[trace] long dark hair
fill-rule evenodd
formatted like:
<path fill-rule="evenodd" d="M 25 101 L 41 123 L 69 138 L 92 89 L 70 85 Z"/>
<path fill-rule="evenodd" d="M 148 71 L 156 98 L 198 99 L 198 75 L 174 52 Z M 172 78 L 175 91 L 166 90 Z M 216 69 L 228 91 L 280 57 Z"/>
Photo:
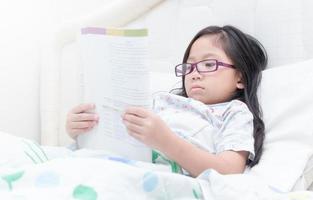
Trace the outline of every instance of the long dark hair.
<path fill-rule="evenodd" d="M 268 59 L 266 51 L 260 42 L 253 37 L 232 26 L 228 25 L 223 27 L 215 26 L 209 26 L 199 31 L 191 41 L 184 54 L 183 63 L 187 62 L 190 52 L 192 46 L 195 41 L 202 36 L 207 35 L 214 35 L 218 37 L 222 48 L 228 57 L 232 60 L 235 67 L 242 75 L 242 82 L 244 85 L 244 89 L 238 89 L 232 99 L 236 99 L 244 101 L 253 115 L 254 132 L 253 134 L 255 142 L 254 141 L 255 156 L 253 161 L 248 160 L 247 163 L 251 168 L 258 163 L 261 157 L 263 148 L 263 143 L 265 136 L 264 132 L 265 128 L 262 118 L 262 112 L 258 100 L 257 91 L 261 78 L 261 72 L 266 68 Z M 186 79 L 182 75 L 182 88 L 179 88 L 175 93 L 182 96 L 187 97 L 184 80 Z"/>

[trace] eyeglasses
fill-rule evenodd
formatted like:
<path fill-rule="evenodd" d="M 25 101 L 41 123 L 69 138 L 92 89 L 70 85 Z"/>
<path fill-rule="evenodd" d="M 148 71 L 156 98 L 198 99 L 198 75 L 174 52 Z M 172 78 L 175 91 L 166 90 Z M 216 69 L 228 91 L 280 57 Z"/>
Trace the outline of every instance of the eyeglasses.
<path fill-rule="evenodd" d="M 218 70 L 219 66 L 227 67 L 231 68 L 235 68 L 235 66 L 233 65 L 221 62 L 215 59 L 207 59 L 194 63 L 184 63 L 180 64 L 175 67 L 175 75 L 178 77 L 184 76 L 193 72 L 195 68 L 200 73 L 214 72 L 214 71 Z"/>

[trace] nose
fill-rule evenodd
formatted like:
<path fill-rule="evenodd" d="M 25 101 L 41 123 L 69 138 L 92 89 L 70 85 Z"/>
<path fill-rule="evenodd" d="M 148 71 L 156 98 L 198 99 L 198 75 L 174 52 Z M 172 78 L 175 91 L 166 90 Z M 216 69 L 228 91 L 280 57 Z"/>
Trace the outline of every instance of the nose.
<path fill-rule="evenodd" d="M 193 70 L 190 74 L 190 75 L 192 79 L 192 80 L 196 80 L 201 78 L 201 75 L 198 71 L 196 67 L 195 66 Z"/>

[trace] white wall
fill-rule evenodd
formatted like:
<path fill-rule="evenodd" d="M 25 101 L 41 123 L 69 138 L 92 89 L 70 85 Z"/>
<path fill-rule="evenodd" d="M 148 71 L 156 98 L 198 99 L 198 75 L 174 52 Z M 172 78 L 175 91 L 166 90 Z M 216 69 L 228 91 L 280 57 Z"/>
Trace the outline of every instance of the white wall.
<path fill-rule="evenodd" d="M 39 102 L 40 44 L 47 33 L 54 30 L 61 23 L 74 18 L 81 16 L 110 2 L 111 0 L 50 0 L 31 0 L 27 1 L 13 0 L 0 0 L 0 96 L 0 130 L 12 133 L 18 135 L 39 140 Z"/>
<path fill-rule="evenodd" d="M 313 7 L 313 1 L 307 0 L 294 0 L 287 3 L 283 0 L 243 0 L 239 1 L 227 0 L 210 1 L 206 0 L 167 0 L 164 4 L 141 18 L 141 23 L 148 26 L 153 40 L 151 44 L 152 64 L 156 69 L 155 71 L 169 71 L 174 64 L 180 62 L 184 49 L 195 32 L 205 25 L 216 24 L 234 24 L 243 30 L 256 36 L 265 46 L 269 53 L 271 66 L 313 58 L 313 44 L 312 39 L 313 27 L 312 23 L 313 15 L 311 11 Z M 0 0 L 0 130 L 31 138 L 39 139 L 39 103 L 40 45 L 48 33 L 56 29 L 61 23 L 88 14 L 114 0 L 30 0 L 26 1 L 16 0 Z"/>

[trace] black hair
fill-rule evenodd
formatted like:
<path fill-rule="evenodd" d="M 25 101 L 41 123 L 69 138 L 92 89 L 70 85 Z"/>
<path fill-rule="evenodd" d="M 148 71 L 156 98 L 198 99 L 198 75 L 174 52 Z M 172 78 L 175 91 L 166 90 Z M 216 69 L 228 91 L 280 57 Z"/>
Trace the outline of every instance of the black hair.
<path fill-rule="evenodd" d="M 266 51 L 261 43 L 256 39 L 248 34 L 244 33 L 237 28 L 227 25 L 222 27 L 216 26 L 210 26 L 203 29 L 198 32 L 191 41 L 186 50 L 183 59 L 183 63 L 186 63 L 192 46 L 195 41 L 202 36 L 209 35 L 214 35 L 218 37 L 221 47 L 225 53 L 232 61 L 235 68 L 242 74 L 242 82 L 244 86 L 244 89 L 238 89 L 232 99 L 237 99 L 243 101 L 247 106 L 253 115 L 254 133 L 253 131 L 255 155 L 254 160 L 248 160 L 246 165 L 252 167 L 258 163 L 261 157 L 263 148 L 263 144 L 265 136 L 265 126 L 262 117 L 262 111 L 258 102 L 257 91 L 261 78 L 262 71 L 266 68 L 268 59 Z M 182 87 L 177 89 L 172 90 L 179 95 L 187 97 L 187 94 L 185 88 L 185 76 L 182 76 Z"/>

